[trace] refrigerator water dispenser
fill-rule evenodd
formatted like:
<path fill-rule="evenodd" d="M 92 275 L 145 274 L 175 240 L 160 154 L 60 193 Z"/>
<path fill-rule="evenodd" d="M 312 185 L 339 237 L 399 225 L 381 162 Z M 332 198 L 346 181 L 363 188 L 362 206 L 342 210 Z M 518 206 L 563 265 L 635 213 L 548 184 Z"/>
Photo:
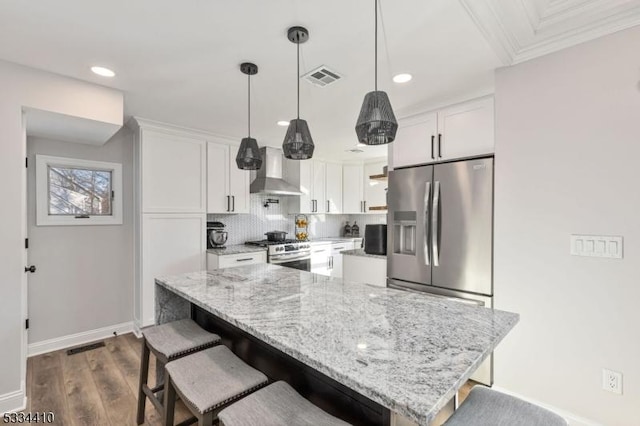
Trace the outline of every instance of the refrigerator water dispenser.
<path fill-rule="evenodd" d="M 416 254 L 416 238 L 417 234 L 416 223 L 416 211 L 396 211 L 393 218 L 394 236 L 393 240 L 394 242 L 393 252 L 397 254 L 414 255 Z"/>

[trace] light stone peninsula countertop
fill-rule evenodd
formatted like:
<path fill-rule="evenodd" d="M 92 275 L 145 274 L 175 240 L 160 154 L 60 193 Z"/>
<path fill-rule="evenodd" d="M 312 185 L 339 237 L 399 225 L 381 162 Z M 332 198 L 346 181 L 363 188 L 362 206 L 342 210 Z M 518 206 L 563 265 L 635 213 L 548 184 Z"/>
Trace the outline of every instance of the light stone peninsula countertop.
<path fill-rule="evenodd" d="M 431 296 L 351 282 L 269 264 L 247 266 L 157 278 L 156 284 L 185 299 L 374 401 L 422 425 L 428 425 L 482 362 L 520 319 L 517 314 L 471 306 Z M 170 317 L 172 312 L 163 312 L 170 303 L 160 299 L 155 302 L 162 315 Z"/>

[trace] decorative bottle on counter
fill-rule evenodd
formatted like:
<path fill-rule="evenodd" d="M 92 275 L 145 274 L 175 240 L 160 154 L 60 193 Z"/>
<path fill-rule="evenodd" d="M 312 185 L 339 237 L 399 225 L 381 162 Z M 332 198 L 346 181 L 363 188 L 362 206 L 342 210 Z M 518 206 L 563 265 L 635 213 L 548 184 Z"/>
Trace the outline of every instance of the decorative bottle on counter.
<path fill-rule="evenodd" d="M 347 237 L 351 236 L 352 234 L 352 227 L 350 226 L 348 220 L 344 228 L 344 236 Z"/>
<path fill-rule="evenodd" d="M 351 235 L 354 237 L 359 237 L 359 226 L 358 226 L 356 221 L 354 221 L 354 223 L 352 227 L 351 228 Z"/>

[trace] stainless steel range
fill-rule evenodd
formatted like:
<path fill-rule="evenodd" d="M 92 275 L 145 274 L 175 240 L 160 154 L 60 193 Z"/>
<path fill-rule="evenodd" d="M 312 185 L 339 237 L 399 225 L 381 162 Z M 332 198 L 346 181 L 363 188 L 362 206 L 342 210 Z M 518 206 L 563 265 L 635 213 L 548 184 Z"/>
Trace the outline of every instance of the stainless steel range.
<path fill-rule="evenodd" d="M 286 240 L 277 242 L 265 240 L 247 242 L 244 244 L 258 246 L 267 248 L 267 252 L 268 262 L 282 266 L 289 267 L 305 271 L 311 271 L 311 246 L 309 242 L 302 242 L 295 240 Z"/>

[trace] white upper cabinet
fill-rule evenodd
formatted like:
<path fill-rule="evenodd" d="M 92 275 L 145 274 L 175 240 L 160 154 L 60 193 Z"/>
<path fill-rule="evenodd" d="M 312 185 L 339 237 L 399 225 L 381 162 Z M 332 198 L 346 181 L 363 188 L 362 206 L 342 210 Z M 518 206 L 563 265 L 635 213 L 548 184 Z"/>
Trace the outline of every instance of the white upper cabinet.
<path fill-rule="evenodd" d="M 394 142 L 392 143 L 393 157 L 393 167 L 400 167 L 428 163 L 434 161 L 436 157 L 436 142 L 438 121 L 438 117 L 436 113 L 429 113 L 401 121 Z"/>
<path fill-rule="evenodd" d="M 153 129 L 140 129 L 139 145 L 141 190 L 141 204 L 143 213 L 162 213 L 205 212 L 206 206 L 206 142 L 201 139 Z"/>
<path fill-rule="evenodd" d="M 343 165 L 343 212 L 346 214 L 355 214 L 364 213 L 364 166 L 361 164 L 357 165 Z"/>
<path fill-rule="evenodd" d="M 318 161 L 313 161 L 313 175 L 312 198 L 315 202 L 314 211 L 316 213 L 327 213 L 326 198 L 326 163 Z"/>
<path fill-rule="evenodd" d="M 327 213 L 334 213 L 339 214 L 343 213 L 343 180 L 342 165 L 334 163 L 326 163 L 326 203 Z"/>
<path fill-rule="evenodd" d="M 439 159 L 445 160 L 492 153 L 494 152 L 494 98 L 490 97 L 468 102 L 450 107 L 438 112 L 438 130 L 441 135 L 438 154 Z"/>
<path fill-rule="evenodd" d="M 445 108 L 438 111 L 419 115 L 406 119 L 400 120 L 398 132 L 392 145 L 390 158 L 392 162 L 390 169 L 447 160 L 494 153 L 494 97 L 485 97 Z"/>
<path fill-rule="evenodd" d="M 219 142 L 209 142 L 207 145 L 207 163 L 208 167 L 207 188 L 207 213 L 249 213 L 250 197 L 250 172 L 238 169 L 235 160 L 235 151 L 237 147 Z"/>
<path fill-rule="evenodd" d="M 208 167 L 207 190 L 207 213 L 227 213 L 230 209 L 230 199 L 228 198 L 229 178 L 229 145 L 213 143 L 209 142 L 207 148 L 207 163 Z"/>
<path fill-rule="evenodd" d="M 293 185 L 300 189 L 303 195 L 288 197 L 289 213 L 317 214 L 342 213 L 342 170 L 340 165 L 327 163 L 315 160 L 285 160 L 284 165 L 286 172 L 286 179 Z M 329 172 L 337 176 L 328 177 Z"/>

